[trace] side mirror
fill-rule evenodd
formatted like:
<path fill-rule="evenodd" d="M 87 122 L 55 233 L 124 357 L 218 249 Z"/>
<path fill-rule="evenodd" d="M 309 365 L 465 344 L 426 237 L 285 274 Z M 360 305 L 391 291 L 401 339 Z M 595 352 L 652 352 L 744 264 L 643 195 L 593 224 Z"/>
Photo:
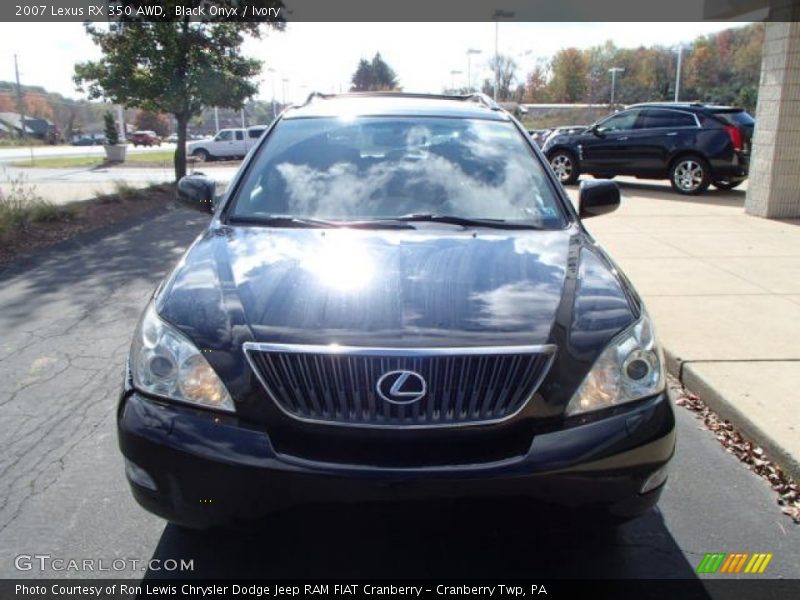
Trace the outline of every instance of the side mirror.
<path fill-rule="evenodd" d="M 588 131 L 598 137 L 605 137 L 605 133 L 602 128 L 596 125 L 592 125 L 589 129 Z"/>
<path fill-rule="evenodd" d="M 201 173 L 196 173 L 180 178 L 177 187 L 177 200 L 184 205 L 195 210 L 211 213 L 214 213 L 214 198 L 216 190 L 215 183 L 212 179 Z"/>
<path fill-rule="evenodd" d="M 620 204 L 620 192 L 616 182 L 605 180 L 594 180 L 580 182 L 579 197 L 579 214 L 581 218 L 586 218 L 600 215 L 612 212 L 618 208 Z"/>

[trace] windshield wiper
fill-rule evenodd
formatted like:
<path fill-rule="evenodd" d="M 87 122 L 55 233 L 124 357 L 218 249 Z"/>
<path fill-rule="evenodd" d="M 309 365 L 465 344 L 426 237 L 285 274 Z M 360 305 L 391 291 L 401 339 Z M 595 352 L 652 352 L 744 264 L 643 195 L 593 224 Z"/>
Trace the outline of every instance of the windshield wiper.
<path fill-rule="evenodd" d="M 465 227 L 485 227 L 505 229 L 541 229 L 537 225 L 529 223 L 513 222 L 507 221 L 503 219 L 481 218 L 469 218 L 452 215 L 448 215 L 427 213 L 415 213 L 392 218 L 396 221 L 409 222 L 434 222 L 458 225 Z"/>
<path fill-rule="evenodd" d="M 327 228 L 338 227 L 335 223 L 318 219 L 285 215 L 263 216 L 240 216 L 234 215 L 229 218 L 229 222 L 233 224 L 247 224 L 262 225 L 270 227 L 303 228 Z"/>
<path fill-rule="evenodd" d="M 302 217 L 287 215 L 257 216 L 233 216 L 228 219 L 230 224 L 247 224 L 262 225 L 268 227 L 299 228 L 329 228 L 340 229 L 347 228 L 370 229 L 414 229 L 411 225 L 398 224 L 392 220 L 342 221 L 331 221 L 308 217 Z"/>

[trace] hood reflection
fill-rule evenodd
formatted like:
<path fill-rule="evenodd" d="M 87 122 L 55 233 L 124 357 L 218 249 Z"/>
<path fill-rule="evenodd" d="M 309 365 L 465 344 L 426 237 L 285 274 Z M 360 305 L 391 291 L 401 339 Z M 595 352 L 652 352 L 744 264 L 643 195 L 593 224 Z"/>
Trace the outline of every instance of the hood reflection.
<path fill-rule="evenodd" d="M 435 231 L 375 231 L 250 228 L 228 228 L 228 235 L 215 238 L 225 246 L 215 255 L 229 264 L 233 287 L 238 291 L 247 319 L 259 338 L 280 334 L 281 338 L 325 336 L 323 344 L 383 332 L 408 338 L 474 333 L 475 343 L 481 343 L 482 333 L 503 337 L 507 343 L 543 343 L 548 335 L 563 286 L 565 258 L 571 231 L 510 232 L 481 234 L 438 227 Z"/>
<path fill-rule="evenodd" d="M 368 246 L 354 241 L 348 237 L 333 236 L 327 235 L 320 244 L 317 252 L 304 256 L 300 262 L 300 266 L 314 276 L 321 285 L 344 292 L 362 289 L 370 283 L 375 273 L 375 266 L 370 254 L 370 250 Z"/>

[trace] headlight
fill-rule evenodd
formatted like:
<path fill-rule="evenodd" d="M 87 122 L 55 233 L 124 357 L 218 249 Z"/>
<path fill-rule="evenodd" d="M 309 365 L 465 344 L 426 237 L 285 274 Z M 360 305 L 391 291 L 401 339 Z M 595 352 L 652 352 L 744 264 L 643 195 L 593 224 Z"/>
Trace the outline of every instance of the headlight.
<path fill-rule="evenodd" d="M 601 409 L 632 401 L 656 394 L 663 390 L 665 383 L 663 368 L 663 355 L 656 343 L 651 321 L 644 311 L 639 320 L 621 334 L 614 338 L 598 358 L 567 406 L 566 415 L 570 416 Z"/>
<path fill-rule="evenodd" d="M 235 408 L 230 395 L 218 376 L 195 346 L 180 333 L 159 318 L 151 302 L 134 336 L 130 357 L 130 366 L 135 387 L 143 392 L 182 402 L 233 412 Z"/>

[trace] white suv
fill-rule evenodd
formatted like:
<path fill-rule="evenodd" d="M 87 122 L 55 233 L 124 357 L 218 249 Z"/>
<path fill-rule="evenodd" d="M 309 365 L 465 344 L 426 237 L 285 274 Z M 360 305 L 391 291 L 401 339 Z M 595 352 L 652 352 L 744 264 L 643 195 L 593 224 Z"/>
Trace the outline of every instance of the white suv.
<path fill-rule="evenodd" d="M 262 134 L 266 130 L 266 126 L 251 126 L 246 129 L 237 128 L 220 130 L 214 138 L 190 142 L 187 146 L 187 153 L 199 160 L 204 161 L 215 159 L 240 158 L 245 156 L 249 150 L 253 147 Z"/>

